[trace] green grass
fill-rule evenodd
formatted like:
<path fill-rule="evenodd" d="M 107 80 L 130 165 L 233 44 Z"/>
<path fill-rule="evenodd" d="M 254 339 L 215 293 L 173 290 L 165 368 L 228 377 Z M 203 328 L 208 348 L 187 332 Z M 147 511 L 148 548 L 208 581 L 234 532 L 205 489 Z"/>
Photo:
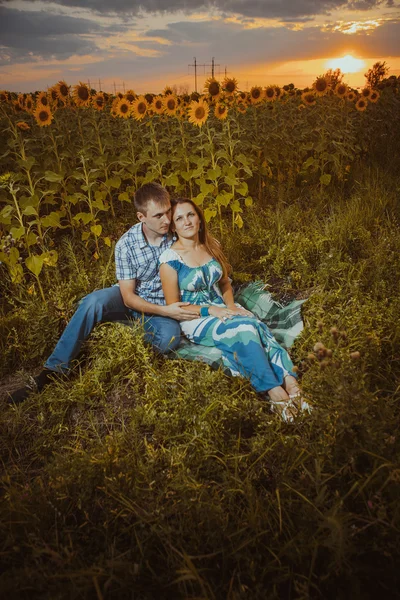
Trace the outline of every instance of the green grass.
<path fill-rule="evenodd" d="M 375 168 L 360 167 L 344 190 L 305 197 L 298 191 L 284 202 L 277 196 L 246 212 L 244 229 L 233 234 L 227 230 L 224 240 L 237 282 L 257 278 L 268 282 L 277 299 L 308 296 L 303 308 L 305 327 L 291 354 L 301 373 L 303 389 L 315 410 L 292 425 L 282 423 L 243 379 L 233 379 L 202 364 L 156 358 L 143 343 L 140 330 L 109 323 L 99 326 L 91 337 L 73 378 L 56 382 L 17 408 L 2 407 L 0 422 L 2 485 L 0 531 L 1 563 L 0 590 L 5 598 L 187 599 L 366 599 L 399 597 L 400 519 L 399 345 L 400 289 L 399 178 Z M 76 243 L 63 243 L 61 269 L 47 282 L 48 306 L 43 306 L 38 297 L 2 284 L 5 292 L 0 323 L 4 378 L 19 365 L 23 374 L 40 366 L 74 309 L 74 302 L 101 282 L 112 283 L 112 268 L 105 272 L 108 256 L 94 265 Z M 329 351 L 313 351 L 318 341 Z"/>

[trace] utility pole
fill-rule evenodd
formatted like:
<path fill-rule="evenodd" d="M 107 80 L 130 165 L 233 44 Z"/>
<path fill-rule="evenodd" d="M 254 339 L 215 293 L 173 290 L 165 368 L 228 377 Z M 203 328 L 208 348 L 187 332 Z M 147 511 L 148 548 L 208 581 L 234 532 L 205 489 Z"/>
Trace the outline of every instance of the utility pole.
<path fill-rule="evenodd" d="M 188 67 L 194 67 L 195 71 L 195 92 L 197 92 L 197 68 L 199 67 L 203 67 L 205 73 L 205 68 L 211 66 L 211 70 L 212 78 L 214 78 L 215 70 L 215 66 L 220 66 L 219 64 L 215 64 L 215 60 L 213 56 L 212 59 L 211 65 L 208 63 L 198 64 L 195 56 L 194 59 L 194 63 L 192 64 L 188 64 Z"/>
<path fill-rule="evenodd" d="M 188 67 L 194 67 L 195 79 L 195 91 L 197 94 L 197 64 L 196 57 L 194 57 L 194 64 L 189 64 Z"/>

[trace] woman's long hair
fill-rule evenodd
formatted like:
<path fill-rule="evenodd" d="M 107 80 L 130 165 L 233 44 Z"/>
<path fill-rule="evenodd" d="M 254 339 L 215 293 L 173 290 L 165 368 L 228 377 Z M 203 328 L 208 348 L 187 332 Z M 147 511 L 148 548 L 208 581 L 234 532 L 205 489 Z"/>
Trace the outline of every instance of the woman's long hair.
<path fill-rule="evenodd" d="M 201 244 L 203 244 L 208 253 L 216 259 L 221 264 L 223 271 L 223 277 L 228 276 L 231 270 L 231 266 L 228 262 L 222 250 L 219 242 L 213 237 L 209 233 L 203 212 L 200 207 L 195 204 L 191 199 L 185 198 L 171 199 L 172 213 L 172 217 L 174 213 L 175 207 L 180 204 L 189 203 L 193 208 L 198 216 L 200 221 L 199 234 L 199 240 Z"/>

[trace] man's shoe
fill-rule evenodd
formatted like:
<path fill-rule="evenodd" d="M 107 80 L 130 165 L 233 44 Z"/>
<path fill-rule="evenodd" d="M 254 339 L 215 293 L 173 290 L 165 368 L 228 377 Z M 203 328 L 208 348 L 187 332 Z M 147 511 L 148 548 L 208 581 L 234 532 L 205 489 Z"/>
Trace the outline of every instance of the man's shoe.
<path fill-rule="evenodd" d="M 25 386 L 9 394 L 8 403 L 11 404 L 19 404 L 26 400 L 31 393 L 40 392 L 52 381 L 51 377 L 57 373 L 55 371 L 44 368 L 37 377 L 29 377 L 29 383 Z"/>

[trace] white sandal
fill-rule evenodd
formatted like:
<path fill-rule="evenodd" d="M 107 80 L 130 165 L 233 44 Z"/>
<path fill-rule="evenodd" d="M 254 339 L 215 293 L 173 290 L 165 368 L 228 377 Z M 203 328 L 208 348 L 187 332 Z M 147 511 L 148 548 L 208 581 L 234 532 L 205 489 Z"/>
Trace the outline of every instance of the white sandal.
<path fill-rule="evenodd" d="M 300 400 L 300 407 L 297 407 L 300 412 L 307 412 L 309 415 L 313 410 L 310 404 L 303 398 L 300 392 L 299 392 L 295 394 L 289 395 L 289 399 L 293 402 L 298 399 Z"/>
<path fill-rule="evenodd" d="M 293 422 L 295 417 L 288 409 L 296 408 L 292 401 L 291 397 L 289 397 L 289 400 L 275 401 L 269 399 L 270 404 L 272 412 L 279 414 L 284 422 Z M 283 406 L 282 410 L 275 410 L 275 407 L 279 406 Z"/>

